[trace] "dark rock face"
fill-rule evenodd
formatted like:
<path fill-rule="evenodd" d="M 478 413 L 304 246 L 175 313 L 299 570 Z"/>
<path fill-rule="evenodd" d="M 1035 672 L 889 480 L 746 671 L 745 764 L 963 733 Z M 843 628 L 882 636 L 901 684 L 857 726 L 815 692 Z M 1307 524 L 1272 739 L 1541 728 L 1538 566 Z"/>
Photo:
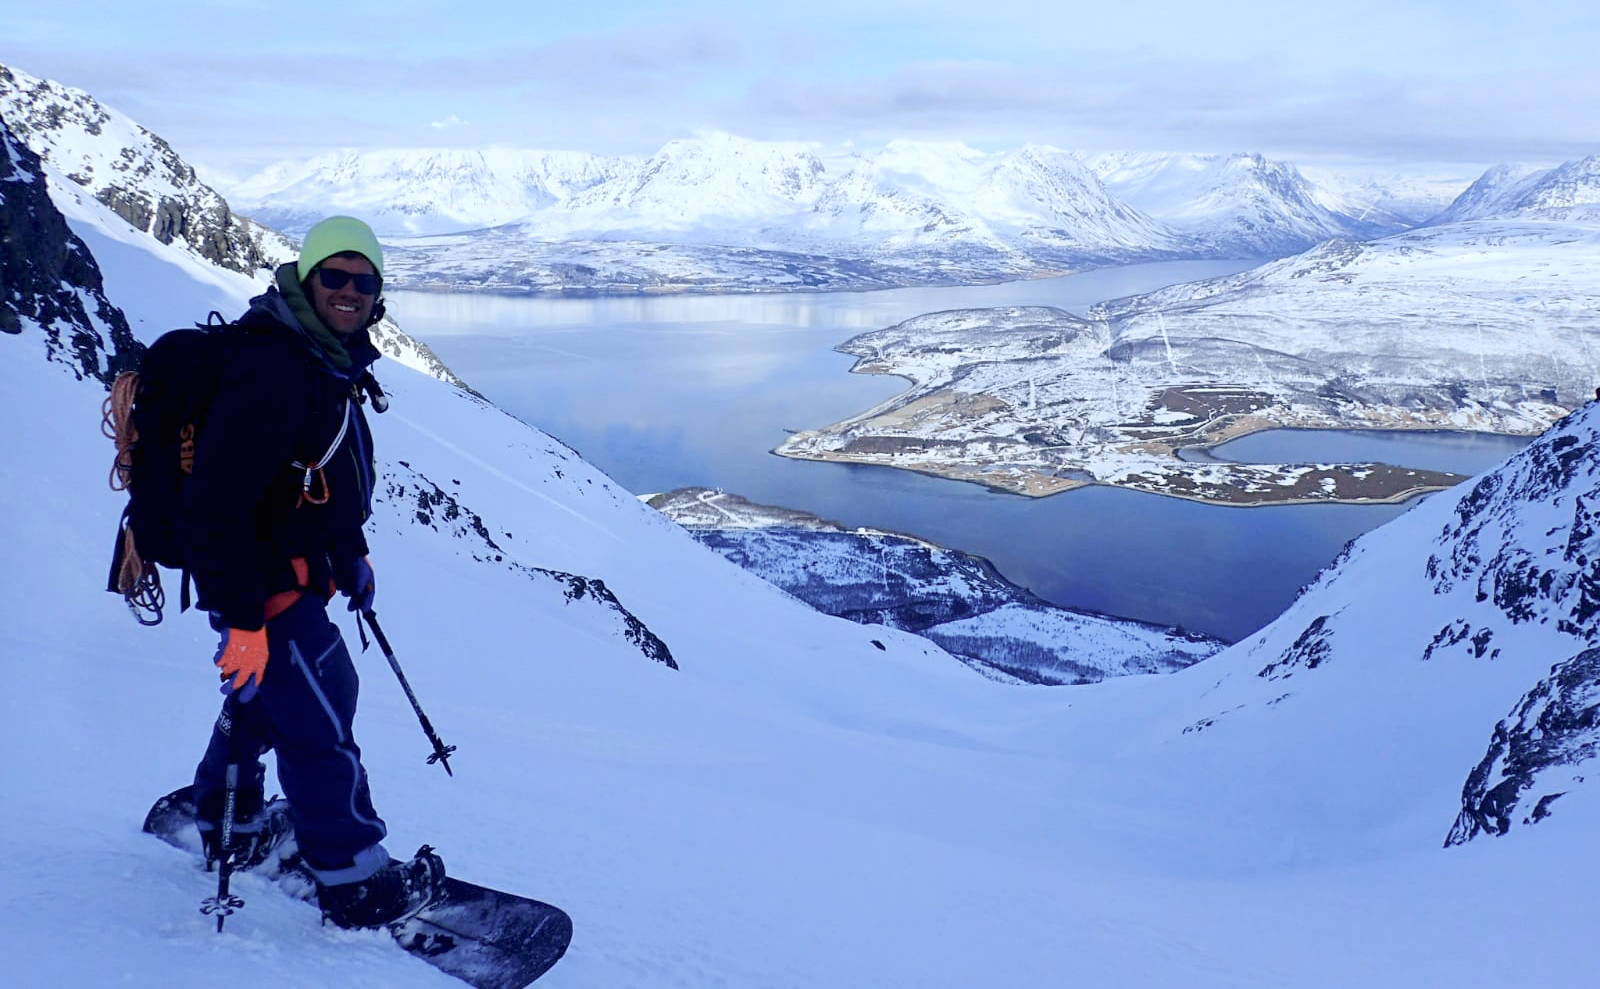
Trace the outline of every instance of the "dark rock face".
<path fill-rule="evenodd" d="M 1506 625 L 1551 626 L 1579 650 L 1529 689 L 1492 732 L 1486 754 L 1464 783 L 1461 811 L 1444 843 L 1455 846 L 1482 835 L 1503 835 L 1516 826 L 1534 824 L 1551 814 L 1556 801 L 1585 778 L 1575 769 L 1600 753 L 1600 610 L 1600 438 L 1589 424 L 1593 412 L 1578 412 L 1475 485 L 1442 531 L 1425 571 L 1437 594 L 1464 590 L 1495 615 L 1495 622 L 1456 620 L 1438 631 L 1423 658 L 1505 662 L 1507 652 Z"/>
<path fill-rule="evenodd" d="M 1571 787 L 1582 783 L 1584 778 L 1571 770 L 1600 752 L 1600 649 L 1591 648 L 1555 666 L 1548 675 L 1524 696 L 1509 716 L 1496 726 L 1487 754 L 1470 775 L 1463 790 L 1463 808 L 1445 841 L 1446 846 L 1461 844 L 1483 834 L 1505 835 L 1515 823 L 1532 824 L 1552 814 L 1552 805 Z"/>
<path fill-rule="evenodd" d="M 1447 593 L 1459 586 L 1471 587 L 1478 602 L 1490 603 L 1513 624 L 1554 622 L 1559 630 L 1590 645 L 1600 642 L 1600 573 L 1600 548 L 1596 520 L 1600 505 L 1600 479 L 1595 476 L 1600 461 L 1600 445 L 1593 432 L 1560 423 L 1546 437 L 1518 454 L 1505 469 L 1486 475 L 1458 505 L 1455 519 L 1440 532 L 1439 549 L 1429 558 L 1425 570 L 1437 593 Z M 1475 655 L 1495 658 L 1499 650 L 1489 650 L 1487 630 L 1470 635 L 1465 627 L 1441 629 L 1429 654 L 1448 645 L 1468 642 Z M 1552 520 L 1542 540 L 1520 541 L 1505 538 L 1519 515 L 1537 510 Z"/>
<path fill-rule="evenodd" d="M 1330 616 L 1324 615 L 1313 620 L 1281 657 L 1261 670 L 1258 674 L 1261 678 L 1276 680 L 1290 676 L 1296 668 L 1308 670 L 1315 669 L 1333 656 L 1327 626 Z"/>
<path fill-rule="evenodd" d="M 101 272 L 87 246 L 73 233 L 49 196 L 38 157 L 16 139 L 4 122 L 0 120 L 0 333 L 21 334 L 25 319 L 40 326 L 45 336 L 47 360 L 66 366 L 80 379 L 92 378 L 109 385 L 117 370 L 142 349 L 134 338 L 123 313 L 104 297 Z"/>
<path fill-rule="evenodd" d="M 58 168 L 73 181 L 91 190 L 95 198 L 137 229 L 148 233 L 164 244 L 183 243 L 200 256 L 226 268 L 245 273 L 275 266 L 276 260 L 293 249 L 289 241 L 273 231 L 233 214 L 224 198 L 199 180 L 193 169 L 163 139 L 132 124 L 142 148 L 124 148 L 121 155 L 100 160 L 66 158 L 56 148 L 59 137 L 72 134 L 101 135 L 113 121 L 112 114 L 85 93 L 31 77 L 0 64 L 0 108 L 15 138 Z"/>

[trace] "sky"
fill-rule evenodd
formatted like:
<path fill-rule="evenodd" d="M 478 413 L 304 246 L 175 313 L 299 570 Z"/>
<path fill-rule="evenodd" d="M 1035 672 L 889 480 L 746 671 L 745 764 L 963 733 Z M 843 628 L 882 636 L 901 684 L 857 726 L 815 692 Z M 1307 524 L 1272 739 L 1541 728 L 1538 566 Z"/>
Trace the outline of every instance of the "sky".
<path fill-rule="evenodd" d="M 92 0 L 67 5 L 0 0 L 0 62 L 87 91 L 160 134 L 195 164 L 225 171 L 342 148 L 506 146 L 646 157 L 668 142 L 715 130 L 757 140 L 803 141 L 834 149 L 878 147 L 894 139 L 961 141 L 985 151 L 1034 142 L 1074 150 L 1253 151 L 1304 163 L 1347 161 L 1558 164 L 1600 151 L 1600 7 L 1589 0 L 1541 0 L 1515 5 L 1477 0 L 1343 0 L 1319 4 L 1165 0 L 1089 5 L 1009 0 L 834 0 L 766 5 L 716 0 L 547 4 L 510 0 L 346 0 L 337 4 L 162 0 L 154 5 Z"/>

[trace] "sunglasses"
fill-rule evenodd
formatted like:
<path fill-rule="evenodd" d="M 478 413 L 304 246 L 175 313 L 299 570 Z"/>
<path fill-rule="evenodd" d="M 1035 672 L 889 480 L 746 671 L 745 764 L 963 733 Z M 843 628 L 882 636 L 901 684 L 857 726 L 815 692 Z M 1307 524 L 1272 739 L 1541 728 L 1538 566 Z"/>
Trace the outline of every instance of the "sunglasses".
<path fill-rule="evenodd" d="M 334 268 L 318 267 L 315 272 L 322 287 L 330 291 L 338 291 L 353 280 L 355 291 L 363 295 L 376 296 L 383 282 L 377 274 L 357 274 Z"/>

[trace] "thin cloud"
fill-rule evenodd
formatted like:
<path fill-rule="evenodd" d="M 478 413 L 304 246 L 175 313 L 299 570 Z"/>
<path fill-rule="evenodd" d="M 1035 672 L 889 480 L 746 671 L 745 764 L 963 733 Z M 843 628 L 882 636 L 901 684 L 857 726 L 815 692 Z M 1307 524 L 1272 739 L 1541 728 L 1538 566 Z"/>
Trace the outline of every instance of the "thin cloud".
<path fill-rule="evenodd" d="M 669 141 L 709 128 L 754 138 L 872 146 L 896 138 L 961 141 L 993 149 L 1033 142 L 1087 150 L 1242 151 L 1338 154 L 1481 162 L 1575 158 L 1600 151 L 1600 71 L 1590 67 L 1600 43 L 1600 16 L 1593 4 L 1554 0 L 1529 19 L 1471 0 L 1355 0 L 1332 7 L 1290 7 L 1253 0 L 1216 9 L 1146 0 L 1085 10 L 1053 10 L 1019 0 L 819 0 L 802 8 L 759 9 L 725 0 L 701 0 L 669 8 L 638 2 L 563 11 L 489 5 L 468 18 L 434 0 L 401 0 L 406 18 L 373 17 L 373 35 L 359 48 L 274 22 L 251 29 L 252 44 L 181 49 L 181 41 L 114 12 L 108 0 L 89 0 L 105 8 L 100 34 L 26 16 L 11 28 L 6 64 L 82 89 L 134 117 L 198 161 L 354 147 L 399 147 L 420 139 L 624 154 L 650 154 Z M 246 3 L 232 0 L 192 15 L 223 31 L 244 30 Z M 148 45 L 129 45 L 115 28 L 118 20 Z M 352 0 L 349 11 L 378 10 L 374 0 Z"/>

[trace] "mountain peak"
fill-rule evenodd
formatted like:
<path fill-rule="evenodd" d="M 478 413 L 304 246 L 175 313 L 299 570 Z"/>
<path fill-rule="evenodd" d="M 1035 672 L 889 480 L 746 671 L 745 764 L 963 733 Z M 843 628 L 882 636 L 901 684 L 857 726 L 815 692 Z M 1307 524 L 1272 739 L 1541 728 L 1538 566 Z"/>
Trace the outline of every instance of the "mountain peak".
<path fill-rule="evenodd" d="M 98 103 L 89 94 L 0 65 L 0 112 L 18 139 L 135 228 L 232 270 L 247 273 L 272 266 L 293 254 L 295 247 L 280 234 L 233 213 L 222 196 L 199 180 L 194 170 L 165 141 L 122 114 Z"/>
<path fill-rule="evenodd" d="M 1121 198 L 1224 256 L 1279 257 L 1295 253 L 1329 238 L 1367 239 L 1395 232 L 1406 226 L 1387 215 L 1343 202 L 1336 196 L 1321 195 L 1294 166 L 1251 151 L 1224 155 L 1135 153 L 1089 156 L 1086 163 Z"/>

